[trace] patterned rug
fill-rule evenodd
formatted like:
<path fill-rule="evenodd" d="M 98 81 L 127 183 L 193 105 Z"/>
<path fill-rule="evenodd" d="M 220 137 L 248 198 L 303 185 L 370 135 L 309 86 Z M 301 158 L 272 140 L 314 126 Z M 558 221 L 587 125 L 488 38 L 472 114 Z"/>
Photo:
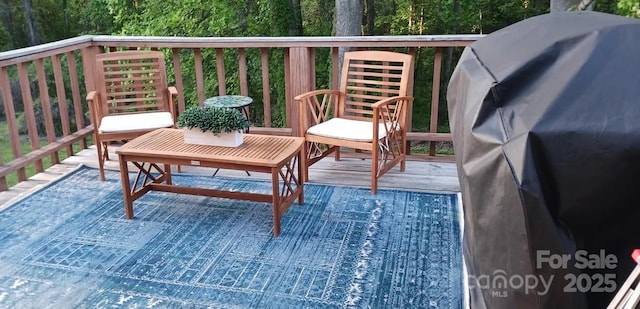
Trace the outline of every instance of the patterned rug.
<path fill-rule="evenodd" d="M 345 308 L 461 308 L 463 303 L 461 239 L 456 196 L 379 189 L 377 196 L 367 189 L 306 184 L 304 205 L 294 204 L 283 217 L 281 236 L 272 238 L 271 204 L 156 192 L 149 193 L 133 204 L 136 216 L 133 220 L 125 220 L 118 172 L 107 171 L 107 182 L 98 181 L 98 170 L 82 167 L 35 193 L 0 211 L 0 308 Z M 178 175 L 173 176 L 176 184 L 269 193 L 270 182 L 217 177 Z"/>

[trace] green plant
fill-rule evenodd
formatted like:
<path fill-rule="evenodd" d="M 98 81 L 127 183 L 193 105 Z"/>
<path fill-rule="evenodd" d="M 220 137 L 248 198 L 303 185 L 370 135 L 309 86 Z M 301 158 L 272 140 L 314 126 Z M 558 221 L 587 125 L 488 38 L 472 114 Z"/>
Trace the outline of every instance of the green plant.
<path fill-rule="evenodd" d="M 192 129 L 197 128 L 205 132 L 211 132 L 215 134 L 223 132 L 230 133 L 234 131 L 238 131 L 241 132 L 249 127 L 249 123 L 239 110 L 228 108 L 206 107 L 199 107 L 195 106 L 188 109 L 179 115 L 177 123 L 178 127 Z"/>

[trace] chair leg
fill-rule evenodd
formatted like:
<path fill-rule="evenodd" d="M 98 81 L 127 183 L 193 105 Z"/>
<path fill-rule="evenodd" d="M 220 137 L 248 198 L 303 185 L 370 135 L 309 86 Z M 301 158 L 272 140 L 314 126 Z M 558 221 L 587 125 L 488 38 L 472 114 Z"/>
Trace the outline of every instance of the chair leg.
<path fill-rule="evenodd" d="M 106 161 L 110 160 L 109 158 L 109 154 L 108 147 L 109 143 L 107 142 L 108 143 L 103 143 L 104 149 L 103 147 L 104 160 Z"/>
<path fill-rule="evenodd" d="M 405 171 L 406 165 L 407 144 L 406 140 L 406 136 L 403 136 L 402 142 L 400 144 L 401 150 L 400 148 L 401 153 L 400 154 L 402 158 L 400 162 L 400 171 L 403 172 Z"/>
<path fill-rule="evenodd" d="M 105 180 L 104 169 L 104 158 L 103 151 L 107 150 L 103 148 L 103 143 L 101 142 L 96 142 L 97 153 L 99 166 L 99 171 L 100 181 L 104 181 Z"/>
<path fill-rule="evenodd" d="M 302 173 L 302 177 L 301 181 L 303 182 L 307 182 L 308 180 L 309 169 L 310 161 L 310 157 L 313 152 L 312 150 L 313 148 L 313 143 L 305 141 L 303 144 L 304 144 L 301 155 L 302 159 L 298 163 Z"/>
<path fill-rule="evenodd" d="M 372 148 L 371 171 L 371 192 L 374 196 L 375 195 L 377 191 L 378 171 L 378 155 L 377 144 L 374 143 L 373 147 Z"/>
<path fill-rule="evenodd" d="M 309 160 L 307 150 L 307 146 L 306 142 L 305 142 L 303 147 L 302 147 L 298 162 L 297 161 L 298 169 L 300 172 L 300 180 L 302 184 L 303 184 L 308 181 L 308 170 L 307 165 Z"/>
<path fill-rule="evenodd" d="M 309 174 L 309 165 L 308 160 L 302 160 L 305 162 L 302 162 L 303 176 L 303 182 L 308 182 Z"/>
<path fill-rule="evenodd" d="M 374 195 L 377 193 L 377 181 L 378 179 L 375 173 L 375 171 L 372 171 L 371 178 L 371 194 Z"/>

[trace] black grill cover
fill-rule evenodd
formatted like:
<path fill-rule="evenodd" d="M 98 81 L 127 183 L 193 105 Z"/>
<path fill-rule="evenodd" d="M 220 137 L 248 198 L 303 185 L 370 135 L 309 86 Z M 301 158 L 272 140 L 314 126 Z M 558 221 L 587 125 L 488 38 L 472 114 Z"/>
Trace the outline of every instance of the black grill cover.
<path fill-rule="evenodd" d="M 464 251 L 469 280 L 470 304 L 472 308 L 604 308 L 624 281 L 635 264 L 630 257 L 632 249 L 640 246 L 640 62 L 640 20 L 594 12 L 565 12 L 537 16 L 504 28 L 477 41 L 465 49 L 449 83 L 447 96 L 451 127 L 464 207 Z M 554 276 L 547 292 L 538 281 L 537 290 L 527 290 L 519 280 L 528 280 L 534 286 L 533 276 L 547 280 Z M 602 262 L 602 256 L 618 258 L 615 266 L 589 263 L 584 270 L 584 261 Z M 548 262 L 564 254 L 570 257 L 564 265 Z"/>

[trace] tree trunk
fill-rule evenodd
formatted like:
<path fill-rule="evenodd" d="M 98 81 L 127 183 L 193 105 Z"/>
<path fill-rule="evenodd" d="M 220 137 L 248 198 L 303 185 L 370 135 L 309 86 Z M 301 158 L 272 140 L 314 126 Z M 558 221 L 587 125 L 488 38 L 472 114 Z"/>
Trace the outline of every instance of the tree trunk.
<path fill-rule="evenodd" d="M 4 25 L 10 40 L 9 44 L 8 49 L 15 49 L 19 47 L 16 37 L 17 33 L 16 33 L 14 25 L 14 21 L 12 11 L 13 13 L 12 7 L 8 0 L 3 0 L 0 4 L 0 11 L 2 19 L 2 22 Z"/>
<path fill-rule="evenodd" d="M 69 5 L 67 0 L 63 0 L 62 3 L 62 7 L 64 22 L 64 29 L 63 31 L 64 37 L 68 37 L 72 36 L 71 33 L 71 27 L 69 19 Z"/>
<path fill-rule="evenodd" d="M 253 5 L 253 0 L 246 0 L 244 8 L 239 10 L 238 13 L 239 13 L 238 17 L 239 21 L 239 27 L 241 31 L 241 35 L 248 35 L 248 23 L 247 18 L 250 14 L 251 10 L 251 8 Z"/>
<path fill-rule="evenodd" d="M 578 10 L 582 11 L 587 10 L 593 10 L 594 5 L 596 0 L 550 0 L 550 12 L 557 12 L 574 10 Z"/>
<path fill-rule="evenodd" d="M 587 10 L 592 11 L 593 11 L 596 1 L 594 0 L 581 0 L 578 6 L 578 10 L 583 11 Z"/>
<path fill-rule="evenodd" d="M 291 12 L 291 19 L 289 25 L 289 30 L 288 32 L 289 36 L 299 36 L 303 35 L 303 31 L 301 11 L 301 5 L 300 0 L 289 0 L 289 5 Z"/>
<path fill-rule="evenodd" d="M 450 47 L 448 48 L 447 49 L 447 55 L 445 65 L 445 69 L 444 71 L 446 75 L 448 81 L 453 69 L 453 57 L 454 59 L 453 51 L 454 53 L 454 48 Z M 458 0 L 453 0 L 451 6 L 452 4 L 452 12 L 454 16 L 458 14 L 459 10 L 459 4 Z M 456 25 L 453 25 L 452 34 L 457 34 L 457 32 Z"/>
<path fill-rule="evenodd" d="M 374 0 L 365 0 L 366 22 L 366 30 L 365 35 L 369 36 L 374 35 L 375 27 L 375 9 Z"/>
<path fill-rule="evenodd" d="M 361 27 L 364 5 L 364 0 L 336 0 L 336 22 L 335 24 L 336 36 L 354 36 L 361 35 Z"/>
<path fill-rule="evenodd" d="M 361 29 L 364 10 L 364 0 L 336 0 L 335 11 L 335 36 L 358 36 L 362 34 Z M 348 48 L 339 48 L 339 68 L 341 71 L 344 52 L 346 52 Z"/>
<path fill-rule="evenodd" d="M 27 25 L 28 33 L 27 31 L 28 38 L 28 42 L 29 46 L 33 46 L 40 43 L 39 33 L 37 31 L 37 27 L 34 15 L 33 13 L 31 0 L 23 0 L 23 8 Z"/>

